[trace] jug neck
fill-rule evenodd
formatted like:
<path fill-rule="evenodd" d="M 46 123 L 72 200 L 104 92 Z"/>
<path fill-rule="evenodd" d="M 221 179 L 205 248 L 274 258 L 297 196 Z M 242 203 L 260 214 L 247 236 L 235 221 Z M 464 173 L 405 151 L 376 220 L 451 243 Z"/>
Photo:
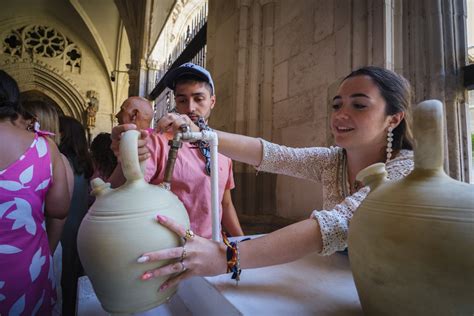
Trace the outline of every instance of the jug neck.
<path fill-rule="evenodd" d="M 413 123 L 414 128 L 413 132 L 415 141 L 415 150 L 414 157 L 415 169 L 442 169 L 443 167 L 444 152 L 443 139 L 443 122 L 443 104 L 437 100 L 428 100 L 420 103 L 414 107 L 413 114 Z"/>

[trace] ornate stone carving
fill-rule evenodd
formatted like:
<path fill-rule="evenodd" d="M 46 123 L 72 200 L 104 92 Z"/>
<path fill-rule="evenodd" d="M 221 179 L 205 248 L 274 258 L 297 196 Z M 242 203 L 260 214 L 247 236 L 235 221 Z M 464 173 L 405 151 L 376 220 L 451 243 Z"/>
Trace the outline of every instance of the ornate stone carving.
<path fill-rule="evenodd" d="M 99 105 L 98 94 L 97 92 L 93 90 L 88 90 L 87 93 L 88 105 L 86 109 L 87 124 L 87 128 L 93 128 L 95 127 L 96 119 L 96 115 L 99 109 Z"/>
<path fill-rule="evenodd" d="M 43 93 L 53 100 L 61 108 L 65 115 L 72 116 L 76 118 L 81 119 L 87 106 L 87 102 L 80 88 L 75 81 L 70 78 L 59 69 L 47 63 L 43 60 L 35 59 L 31 57 L 19 58 L 13 58 L 8 56 L 3 61 L 0 57 L 0 68 L 6 71 L 15 78 L 19 85 L 21 91 L 37 90 Z"/>
<path fill-rule="evenodd" d="M 80 72 L 82 52 L 77 45 L 57 30 L 49 26 L 41 25 L 27 25 L 10 31 L 1 40 L 2 48 L 0 52 L 19 59 L 30 58 L 35 59 L 37 57 L 62 59 L 63 63 L 63 71 L 68 70 L 71 72 Z"/>

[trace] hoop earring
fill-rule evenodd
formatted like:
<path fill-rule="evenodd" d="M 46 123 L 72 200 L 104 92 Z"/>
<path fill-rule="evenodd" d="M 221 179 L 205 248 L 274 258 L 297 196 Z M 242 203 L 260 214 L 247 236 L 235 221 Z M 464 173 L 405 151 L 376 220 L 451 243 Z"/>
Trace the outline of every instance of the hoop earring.
<path fill-rule="evenodd" d="M 392 147 L 393 137 L 394 136 L 393 131 L 393 127 L 389 126 L 387 133 L 387 138 L 386 157 L 386 161 L 385 163 L 389 162 L 392 156 L 392 151 L 393 151 Z"/>

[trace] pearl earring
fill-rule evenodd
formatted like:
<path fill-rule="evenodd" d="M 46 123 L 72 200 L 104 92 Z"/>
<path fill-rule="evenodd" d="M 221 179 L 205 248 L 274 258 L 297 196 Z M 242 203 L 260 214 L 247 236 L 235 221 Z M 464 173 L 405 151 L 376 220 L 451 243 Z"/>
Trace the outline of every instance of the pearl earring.
<path fill-rule="evenodd" d="M 386 158 L 386 163 L 390 161 L 390 159 L 392 156 L 392 150 L 393 152 L 392 145 L 394 133 L 393 135 L 393 127 L 389 126 L 387 133 L 387 139 Z"/>

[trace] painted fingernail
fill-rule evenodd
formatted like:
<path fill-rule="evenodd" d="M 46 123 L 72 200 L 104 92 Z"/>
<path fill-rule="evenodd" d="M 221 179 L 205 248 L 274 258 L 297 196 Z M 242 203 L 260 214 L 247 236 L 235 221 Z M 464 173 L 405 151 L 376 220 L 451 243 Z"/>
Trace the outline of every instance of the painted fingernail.
<path fill-rule="evenodd" d="M 141 276 L 142 281 L 143 280 L 148 280 L 152 278 L 153 276 L 153 274 L 149 272 L 147 272 L 145 273 Z"/>
<path fill-rule="evenodd" d="M 165 217 L 161 215 L 157 215 L 156 218 L 160 223 L 162 223 L 166 222 L 166 217 Z"/>
<path fill-rule="evenodd" d="M 150 257 L 149 259 L 149 256 L 142 256 L 137 259 L 137 263 L 143 263 L 149 261 Z"/>
<path fill-rule="evenodd" d="M 165 283 L 161 285 L 159 289 L 161 291 L 162 291 L 168 288 L 168 284 L 166 283 Z"/>

